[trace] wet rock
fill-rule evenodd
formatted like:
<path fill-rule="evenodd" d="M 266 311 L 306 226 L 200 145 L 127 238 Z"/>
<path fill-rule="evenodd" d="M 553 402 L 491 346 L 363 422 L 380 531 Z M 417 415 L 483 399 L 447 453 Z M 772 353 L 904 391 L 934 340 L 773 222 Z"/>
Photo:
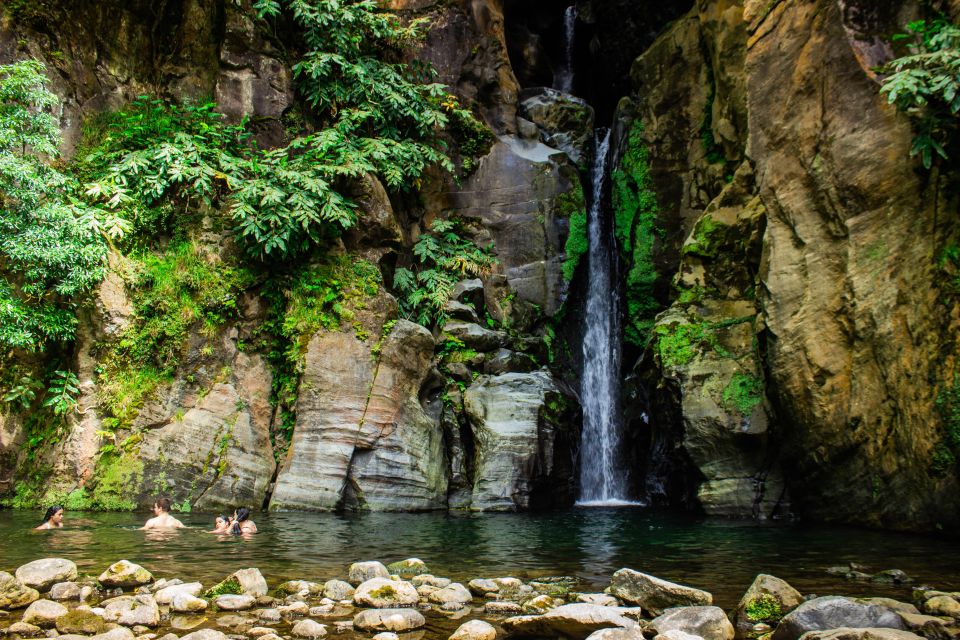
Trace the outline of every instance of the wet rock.
<path fill-rule="evenodd" d="M 314 582 L 303 580 L 292 580 L 280 584 L 276 589 L 277 595 L 292 595 L 296 594 L 305 595 L 314 595 L 323 593 L 323 585 Z"/>
<path fill-rule="evenodd" d="M 520 604 L 514 602 L 504 601 L 492 601 L 485 604 L 484 609 L 488 614 L 495 615 L 514 615 L 522 613 L 522 608 Z"/>
<path fill-rule="evenodd" d="M 796 640 L 807 631 L 820 631 L 844 627 L 857 628 L 882 628 L 905 629 L 906 625 L 897 613 L 886 607 L 861 603 L 851 599 L 838 596 L 827 596 L 813 599 L 803 603 L 781 620 L 772 636 L 772 640 Z"/>
<path fill-rule="evenodd" d="M 733 640 L 735 633 L 733 626 L 721 608 L 710 606 L 692 606 L 669 609 L 652 621 L 649 626 L 659 634 L 664 634 L 674 630 L 701 637 L 705 640 Z"/>
<path fill-rule="evenodd" d="M 805 640 L 920 640 L 921 636 L 904 630 L 885 628 L 839 628 L 823 631 L 811 631 L 804 635 Z"/>
<path fill-rule="evenodd" d="M 57 631 L 63 634 L 72 634 L 93 635 L 103 633 L 105 629 L 105 622 L 102 618 L 91 611 L 87 610 L 78 609 L 67 613 L 57 618 L 55 624 Z"/>
<path fill-rule="evenodd" d="M 308 616 L 315 617 L 328 616 L 334 613 L 336 606 L 332 603 L 324 604 L 317 606 L 310 607 L 308 611 Z"/>
<path fill-rule="evenodd" d="M 39 598 L 39 593 L 36 589 L 26 586 L 19 580 L 9 573 L 0 571 L 0 609 L 16 609 L 25 607 Z"/>
<path fill-rule="evenodd" d="M 57 619 L 62 616 L 68 614 L 68 609 L 59 603 L 48 600 L 42 599 L 31 603 L 24 613 L 22 619 L 24 623 L 32 624 L 45 629 L 54 627 Z"/>
<path fill-rule="evenodd" d="M 157 603 L 161 605 L 169 605 L 172 601 L 173 597 L 178 594 L 185 594 L 196 597 L 202 592 L 202 584 L 197 581 L 192 583 L 183 583 L 162 588 L 154 593 L 154 597 Z"/>
<path fill-rule="evenodd" d="M 427 565 L 424 561 L 417 558 L 411 558 L 389 564 L 387 568 L 391 574 L 395 574 L 405 579 L 408 579 L 421 574 L 429 574 L 429 569 Z"/>
<path fill-rule="evenodd" d="M 126 626 L 131 626 L 141 625 L 149 627 L 158 626 L 160 619 L 159 609 L 154 598 L 149 595 L 139 595 L 135 596 L 122 596 L 103 602 L 105 608 L 104 617 L 108 622 L 114 622 Z"/>
<path fill-rule="evenodd" d="M 484 287 L 483 282 L 478 278 L 458 282 L 454 287 L 451 295 L 451 299 L 469 306 L 476 310 L 482 309 L 484 304 Z"/>
<path fill-rule="evenodd" d="M 356 628 L 365 631 L 383 631 L 402 632 L 420 628 L 426 624 L 426 620 L 421 613 L 413 609 L 373 609 L 360 612 L 354 619 L 353 624 Z"/>
<path fill-rule="evenodd" d="M 916 614 L 921 613 L 914 605 L 896 600 L 891 598 L 884 598 L 876 597 L 874 598 L 858 598 L 857 601 L 862 603 L 882 606 L 901 613 Z"/>
<path fill-rule="evenodd" d="M 597 631 L 588 636 L 587 640 L 644 640 L 644 635 L 640 626 L 628 628 L 610 628 Z"/>
<path fill-rule="evenodd" d="M 502 626 L 511 635 L 553 636 L 558 635 L 580 638 L 584 638 L 597 630 L 615 627 L 629 628 L 637 626 L 636 622 L 623 616 L 618 612 L 608 607 L 580 603 L 560 606 L 540 616 L 519 616 L 504 620 Z"/>
<path fill-rule="evenodd" d="M 137 564 L 124 560 L 112 564 L 99 576 L 98 580 L 105 588 L 127 588 L 136 587 L 153 582 L 153 577 L 151 573 L 143 567 Z"/>
<path fill-rule="evenodd" d="M 474 579 L 469 581 L 467 586 L 471 592 L 478 597 L 482 597 L 488 594 L 497 593 L 500 588 L 494 580 L 484 579 Z"/>
<path fill-rule="evenodd" d="M 241 611 L 251 609 L 254 605 L 257 599 L 250 595 L 224 594 L 215 598 L 214 603 L 219 609 L 230 611 Z"/>
<path fill-rule="evenodd" d="M 307 615 L 309 612 L 309 606 L 304 602 L 294 602 L 290 604 L 278 607 L 278 610 L 284 618 L 288 618 Z"/>
<path fill-rule="evenodd" d="M 372 640 L 399 640 L 399 636 L 395 633 L 391 632 L 382 632 L 374 635 Z"/>
<path fill-rule="evenodd" d="M 353 598 L 355 590 L 353 586 L 348 582 L 340 580 L 330 580 L 323 584 L 322 592 L 324 597 L 337 601 Z M 382 578 L 387 576 L 378 576 Z"/>
<path fill-rule="evenodd" d="M 385 609 L 416 605 L 419 600 L 419 594 L 410 582 L 396 581 L 386 578 L 373 578 L 362 583 L 358 586 L 353 598 L 354 602 L 359 605 Z"/>
<path fill-rule="evenodd" d="M 279 622 L 282 617 L 278 609 L 270 608 L 268 609 L 264 609 L 256 611 L 256 616 L 261 620 L 269 622 Z"/>
<path fill-rule="evenodd" d="M 564 604 L 563 600 L 555 599 L 548 595 L 540 595 L 524 602 L 522 606 L 522 612 L 529 614 L 542 614 L 548 611 Z"/>
<path fill-rule="evenodd" d="M 609 590 L 611 594 L 626 602 L 638 605 L 655 615 L 661 614 L 665 609 L 676 606 L 712 605 L 712 595 L 705 591 L 673 583 L 630 569 L 622 569 L 614 573 Z"/>
<path fill-rule="evenodd" d="M 549 88 L 526 89 L 521 95 L 520 114 L 539 128 L 543 142 L 566 153 L 573 163 L 579 165 L 586 162 L 588 152 L 594 137 L 594 112 L 587 102 L 574 96 Z"/>
<path fill-rule="evenodd" d="M 887 584 L 894 584 L 898 585 L 912 583 L 913 579 L 903 571 L 898 569 L 888 569 L 873 575 L 871 579 L 872 582 Z"/>
<path fill-rule="evenodd" d="M 273 632 L 260 636 L 260 640 L 282 640 L 284 639 L 280 636 Z"/>
<path fill-rule="evenodd" d="M 614 597 L 610 595 L 601 593 L 579 593 L 576 597 L 577 601 L 602 606 L 610 606 L 614 607 L 619 606 L 620 602 Z"/>
<path fill-rule="evenodd" d="M 185 592 L 177 592 L 172 598 L 170 604 L 171 611 L 182 613 L 196 613 L 204 611 L 208 606 L 207 601 Z"/>
<path fill-rule="evenodd" d="M 182 636 L 180 640 L 228 640 L 227 636 L 222 632 L 211 629 L 202 629 Z"/>
<path fill-rule="evenodd" d="M 241 594 L 257 597 L 267 595 L 268 591 L 268 587 L 265 579 L 259 570 L 255 568 L 247 568 L 235 572 L 232 576 L 239 584 Z"/>
<path fill-rule="evenodd" d="M 655 636 L 654 640 L 704 640 L 699 636 L 690 634 L 680 630 L 674 629 Z"/>
<path fill-rule="evenodd" d="M 58 601 L 71 600 L 77 600 L 81 599 L 82 586 L 76 582 L 61 582 L 51 586 L 48 596 L 50 599 Z"/>
<path fill-rule="evenodd" d="M 438 577 L 428 574 L 425 574 L 413 577 L 410 581 L 415 587 L 428 586 L 438 589 L 446 587 L 453 582 L 447 578 Z"/>
<path fill-rule="evenodd" d="M 18 568 L 15 573 L 16 578 L 24 585 L 37 589 L 42 592 L 58 582 L 72 581 L 77 578 L 78 572 L 76 564 L 69 560 L 58 558 L 47 558 L 28 563 Z"/>
<path fill-rule="evenodd" d="M 471 323 L 478 324 L 480 320 L 475 309 L 471 306 L 459 302 L 455 300 L 449 300 L 444 308 L 445 312 L 451 319 Z"/>
<path fill-rule="evenodd" d="M 326 635 L 327 631 L 326 626 L 309 619 L 305 619 L 297 622 L 290 631 L 293 636 L 304 638 L 318 638 Z"/>
<path fill-rule="evenodd" d="M 480 620 L 472 620 L 463 624 L 454 631 L 449 640 L 496 640 L 496 631 L 494 627 L 487 622 Z"/>
<path fill-rule="evenodd" d="M 956 618 L 960 618 L 960 603 L 952 597 L 944 595 L 938 595 L 927 600 L 923 605 L 924 611 L 929 614 L 934 615 L 950 616 Z"/>
<path fill-rule="evenodd" d="M 40 635 L 44 632 L 40 627 L 32 624 L 20 621 L 12 624 L 8 627 L 5 630 L 8 635 L 18 635 L 24 637 L 35 637 Z"/>
<path fill-rule="evenodd" d="M 508 339 L 507 333 L 487 329 L 477 324 L 459 321 L 448 321 L 443 328 L 443 334 L 441 339 L 453 339 L 461 341 L 465 346 L 480 352 L 489 352 L 505 346 Z"/>
<path fill-rule="evenodd" d="M 796 608 L 803 600 L 802 595 L 785 581 L 767 574 L 759 574 L 741 599 L 733 614 L 735 628 L 742 634 L 746 634 L 759 622 L 775 625 L 785 615 Z"/>
<path fill-rule="evenodd" d="M 466 587 L 459 583 L 451 583 L 451 584 L 435 591 L 428 595 L 428 599 L 432 602 L 443 605 L 443 604 L 452 603 L 466 604 L 472 601 L 473 596 Z"/>
<path fill-rule="evenodd" d="M 253 627 L 247 631 L 247 635 L 251 637 L 257 638 L 265 635 L 274 633 L 274 630 L 268 627 Z"/>

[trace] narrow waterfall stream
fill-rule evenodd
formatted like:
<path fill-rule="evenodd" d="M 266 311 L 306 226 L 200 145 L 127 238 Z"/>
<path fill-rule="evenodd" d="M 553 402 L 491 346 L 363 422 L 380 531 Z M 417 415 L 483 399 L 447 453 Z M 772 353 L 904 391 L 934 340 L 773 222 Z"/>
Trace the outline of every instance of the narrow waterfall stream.
<path fill-rule="evenodd" d="M 603 221 L 603 198 L 610 147 L 610 131 L 601 129 L 596 134 L 596 153 L 591 177 L 592 190 L 588 220 L 589 259 L 587 293 L 584 318 L 583 371 L 581 382 L 581 398 L 583 409 L 583 427 L 580 452 L 581 482 L 580 506 L 611 506 L 628 504 L 626 473 L 620 456 L 621 448 L 619 402 L 620 345 L 617 286 L 613 279 L 611 248 L 614 242 L 612 228 Z"/>
<path fill-rule="evenodd" d="M 576 5 L 571 5 L 565 10 L 564 17 L 564 58 L 563 65 L 556 73 L 555 88 L 566 93 L 572 93 L 573 89 L 574 71 L 573 60 L 576 25 L 578 14 Z"/>

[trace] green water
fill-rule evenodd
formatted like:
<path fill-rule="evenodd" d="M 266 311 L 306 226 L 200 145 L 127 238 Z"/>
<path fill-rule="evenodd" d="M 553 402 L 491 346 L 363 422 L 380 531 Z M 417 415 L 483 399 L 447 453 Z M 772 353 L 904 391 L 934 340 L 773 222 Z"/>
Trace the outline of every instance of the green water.
<path fill-rule="evenodd" d="M 62 531 L 34 532 L 40 514 L 0 511 L 0 569 L 10 571 L 30 560 L 53 556 L 73 559 L 83 572 L 97 574 L 112 562 L 124 558 L 144 565 L 158 577 L 177 577 L 211 584 L 240 567 L 259 567 L 272 587 L 287 579 L 300 578 L 319 581 L 344 576 L 350 562 L 374 559 L 389 562 L 413 556 L 425 560 L 434 574 L 464 581 L 472 578 L 512 575 L 522 578 L 559 575 L 580 577 L 583 590 L 604 588 L 615 569 L 628 567 L 711 591 L 720 607 L 732 608 L 758 572 L 784 578 L 804 593 L 890 596 L 909 600 L 910 587 L 854 582 L 825 573 L 827 567 L 854 561 L 874 570 L 900 568 L 921 583 L 954 590 L 960 589 L 960 540 L 822 526 L 763 524 L 679 517 L 634 509 L 582 509 L 540 514 L 255 514 L 260 533 L 248 539 L 203 534 L 213 521 L 210 515 L 188 514 L 181 517 L 192 529 L 161 533 L 137 530 L 148 514 L 102 514 L 68 513 Z"/>

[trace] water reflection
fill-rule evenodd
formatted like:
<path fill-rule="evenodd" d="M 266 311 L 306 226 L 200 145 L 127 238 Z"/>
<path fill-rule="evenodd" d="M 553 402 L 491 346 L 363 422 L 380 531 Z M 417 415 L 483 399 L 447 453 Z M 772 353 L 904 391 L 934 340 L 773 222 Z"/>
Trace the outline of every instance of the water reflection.
<path fill-rule="evenodd" d="M 614 570 L 626 566 L 711 590 L 721 606 L 733 606 L 757 573 L 771 573 L 788 580 L 804 592 L 909 596 L 908 588 L 849 582 L 824 572 L 828 566 L 855 561 L 876 570 L 899 568 L 923 582 L 950 589 L 960 588 L 960 543 L 950 540 L 831 527 L 794 526 L 693 519 L 635 509 L 579 509 L 541 514 L 258 514 L 259 534 L 245 538 L 207 534 L 211 516 L 189 513 L 181 518 L 190 528 L 176 531 L 140 530 L 144 517 L 136 514 L 69 514 L 64 530 L 34 532 L 36 514 L 0 511 L 0 570 L 10 570 L 29 560 L 52 556 L 70 557 L 84 572 L 97 575 L 111 562 L 124 558 L 144 564 L 159 577 L 182 577 L 210 583 L 239 568 L 259 566 L 272 585 L 291 578 L 322 580 L 343 576 L 347 565 L 356 560 L 379 559 L 388 562 L 414 556 L 426 560 L 434 573 L 462 580 L 480 576 L 513 575 L 524 578 L 552 575 L 579 576 L 588 587 L 604 587 Z"/>

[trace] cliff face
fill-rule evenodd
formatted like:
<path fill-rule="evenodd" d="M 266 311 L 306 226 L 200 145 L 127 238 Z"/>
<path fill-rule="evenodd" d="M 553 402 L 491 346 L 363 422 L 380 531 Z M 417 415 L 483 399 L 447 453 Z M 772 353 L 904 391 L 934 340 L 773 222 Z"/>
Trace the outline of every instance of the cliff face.
<path fill-rule="evenodd" d="M 936 455 L 947 429 L 935 404 L 952 388 L 957 335 L 956 305 L 939 257 L 954 235 L 958 202 L 946 176 L 925 173 L 909 155 L 913 134 L 906 119 L 884 102 L 874 68 L 892 56 L 883 38 L 915 15 L 909 5 L 822 1 L 816 2 L 702 2 L 635 62 L 636 105 L 623 114 L 642 124 L 664 233 L 656 249 L 663 255 L 680 255 L 672 306 L 656 319 L 653 345 L 638 367 L 649 385 L 658 385 L 651 438 L 670 447 L 675 466 L 694 466 L 704 478 L 696 493 L 707 512 L 765 516 L 786 512 L 788 492 L 795 512 L 818 518 L 901 528 L 947 526 L 960 518 L 956 470 L 937 468 Z M 649 472 L 671 480 L 662 467 Z"/>
<path fill-rule="evenodd" d="M 947 437 L 943 408 L 954 390 L 958 308 L 943 250 L 956 242 L 957 197 L 949 175 L 925 173 L 909 155 L 913 130 L 880 95 L 875 67 L 891 57 L 887 36 L 918 15 L 919 6 L 849 0 L 659 2 L 643 13 L 631 2 L 580 1 L 575 89 L 594 104 L 528 85 L 551 83 L 561 52 L 552 44 L 562 26 L 563 2 L 391 0 L 388 7 L 406 18 L 425 17 L 430 27 L 414 55 L 433 64 L 444 81 L 493 131 L 458 182 L 438 174 L 427 176 L 416 197 L 390 195 L 372 175 L 351 186 L 360 205 L 358 225 L 333 244 L 329 255 L 291 266 L 297 274 L 332 268 L 342 284 L 343 307 L 334 322 L 308 327 L 282 348 L 297 353 L 293 367 L 277 367 L 277 294 L 261 279 L 238 277 L 245 261 L 215 211 L 200 211 L 186 250 L 172 238 L 160 238 L 154 255 L 218 273 L 233 311 L 213 328 L 194 322 L 181 335 L 172 373 L 155 380 L 110 364 L 144 312 L 143 256 L 113 254 L 110 273 L 85 308 L 70 363 L 81 381 L 80 410 L 39 447 L 31 416 L 8 409 L 0 423 L 0 491 L 21 500 L 64 500 L 110 508 L 148 505 L 159 492 L 202 509 L 240 503 L 279 509 L 515 509 L 571 503 L 576 490 L 577 402 L 568 387 L 582 269 L 575 271 L 569 232 L 585 208 L 583 179 L 592 154 L 592 129 L 613 111 L 618 161 L 611 179 L 627 331 L 626 405 L 634 485 L 652 501 L 738 517 L 806 516 L 895 528 L 926 529 L 960 523 L 957 469 L 936 462 Z M 262 145 L 280 144 L 299 107 L 287 53 L 254 19 L 249 2 L 44 2 L 2 15 L 0 61 L 38 56 L 49 64 L 69 153 L 81 139 L 85 121 L 143 94 L 214 99 L 228 117 L 252 116 Z M 499 261 L 488 274 L 456 285 L 445 330 L 433 332 L 401 317 L 391 277 L 435 219 L 452 216 L 464 221 L 477 245 L 491 245 Z M 960 2 L 942 6 L 960 18 Z"/>

